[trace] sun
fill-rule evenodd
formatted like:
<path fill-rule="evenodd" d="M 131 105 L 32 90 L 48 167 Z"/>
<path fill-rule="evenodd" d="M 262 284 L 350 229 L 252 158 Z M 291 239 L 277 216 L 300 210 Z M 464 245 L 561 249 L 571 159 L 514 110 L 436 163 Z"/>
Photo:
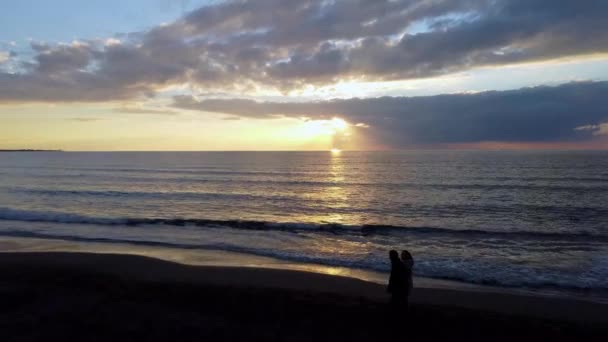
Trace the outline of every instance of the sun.
<path fill-rule="evenodd" d="M 337 148 L 333 148 L 329 151 L 333 154 L 340 154 L 341 152 L 341 150 Z"/>
<path fill-rule="evenodd" d="M 347 129 L 348 127 L 348 123 L 344 120 L 340 118 L 333 118 L 333 119 L 329 121 L 329 126 L 335 131 L 343 131 Z"/>
<path fill-rule="evenodd" d="M 304 123 L 304 125 L 300 126 L 298 132 L 293 134 L 298 134 L 304 136 L 312 137 L 325 136 L 332 136 L 338 134 L 343 134 L 347 133 L 350 124 L 344 120 L 340 118 L 335 117 L 328 120 L 311 120 Z"/>
<path fill-rule="evenodd" d="M 340 147 L 346 146 L 344 142 L 352 138 L 354 125 L 338 117 L 330 117 L 326 119 L 310 120 L 299 120 L 297 124 L 286 129 L 283 133 L 289 141 L 299 142 L 311 147 L 307 149 L 324 150 L 328 151 L 337 146 Z M 341 151 L 338 149 L 334 149 L 331 154 L 337 155 Z"/>

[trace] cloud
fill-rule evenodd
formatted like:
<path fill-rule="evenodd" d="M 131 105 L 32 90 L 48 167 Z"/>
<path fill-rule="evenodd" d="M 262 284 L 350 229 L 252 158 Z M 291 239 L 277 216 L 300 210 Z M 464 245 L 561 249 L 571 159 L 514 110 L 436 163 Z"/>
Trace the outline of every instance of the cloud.
<path fill-rule="evenodd" d="M 54 75 L 62 73 L 68 73 L 82 70 L 90 64 L 93 52 L 88 45 L 80 43 L 76 43 L 69 45 L 61 45 L 53 47 L 34 43 L 31 47 L 38 53 L 35 57 L 35 62 L 28 65 L 33 68 L 35 72 L 48 75 Z"/>
<path fill-rule="evenodd" d="M 11 56 L 12 55 L 8 52 L 4 51 L 0 51 L 0 64 L 7 62 Z"/>
<path fill-rule="evenodd" d="M 259 102 L 240 99 L 197 100 L 191 97 L 186 99 L 177 97 L 174 103 L 175 107 L 253 118 L 292 117 L 306 117 L 312 119 L 326 119 L 337 116 L 356 124 L 354 128 L 362 128 L 375 139 L 377 143 L 398 148 L 418 144 L 440 144 L 471 143 L 488 141 L 523 142 L 583 141 L 606 132 L 608 116 L 608 82 L 576 82 L 553 87 L 542 86 L 508 91 L 492 91 L 469 94 L 458 94 L 421 97 L 386 97 L 363 99 L 358 98 L 302 103 Z"/>
<path fill-rule="evenodd" d="M 113 111 L 116 112 L 120 113 L 137 114 L 145 114 L 166 115 L 174 115 L 178 114 L 178 112 L 174 110 L 164 109 L 158 109 L 138 107 L 120 107 L 118 108 L 114 108 Z"/>
<path fill-rule="evenodd" d="M 608 135 L 608 122 L 596 124 L 591 124 L 580 126 L 575 128 L 576 131 L 589 131 L 595 136 Z"/>
<path fill-rule="evenodd" d="M 76 117 L 74 118 L 70 118 L 65 120 L 71 121 L 82 122 L 91 122 L 100 121 L 104 119 L 98 118 L 80 117 Z"/>
<path fill-rule="evenodd" d="M 264 119 L 281 117 L 286 113 L 301 117 L 305 116 L 309 117 L 312 116 L 319 117 L 323 110 L 323 106 L 318 103 L 263 103 L 247 99 L 212 99 L 201 101 L 192 96 L 175 96 L 173 106 L 177 108 L 210 112 L 229 113 L 241 117 Z"/>
<path fill-rule="evenodd" d="M 168 87 L 187 84 L 198 91 L 211 92 L 271 88 L 283 91 L 297 88 L 330 84 L 338 80 L 400 80 L 435 76 L 482 66 L 495 66 L 603 53 L 608 53 L 608 2 L 601 0 L 572 1 L 536 0 L 459 0 L 343 1 L 258 0 L 217 2 L 190 12 L 174 22 L 154 27 L 147 31 L 121 34 L 103 40 L 74 42 L 70 44 L 31 43 L 33 58 L 24 61 L 17 74 L 0 73 L 0 102 L 43 101 L 47 102 L 104 101 L 151 97 Z"/>

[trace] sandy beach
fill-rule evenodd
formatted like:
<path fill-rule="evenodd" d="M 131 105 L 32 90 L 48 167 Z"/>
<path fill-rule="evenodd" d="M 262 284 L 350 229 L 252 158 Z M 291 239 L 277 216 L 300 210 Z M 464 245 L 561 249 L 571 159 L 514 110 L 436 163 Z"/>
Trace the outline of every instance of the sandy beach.
<path fill-rule="evenodd" d="M 290 270 L 236 267 L 191 266 L 134 255 L 54 252 L 0 253 L 0 294 L 4 300 L 0 314 L 1 329 L 7 341 L 62 340 L 227 340 L 333 340 L 363 341 L 382 338 L 423 339 L 511 340 L 515 338 L 531 338 L 547 340 L 603 340 L 607 335 L 607 305 L 570 299 L 443 289 L 417 288 L 413 295 L 409 316 L 396 317 L 389 313 L 384 285 L 345 277 Z"/>

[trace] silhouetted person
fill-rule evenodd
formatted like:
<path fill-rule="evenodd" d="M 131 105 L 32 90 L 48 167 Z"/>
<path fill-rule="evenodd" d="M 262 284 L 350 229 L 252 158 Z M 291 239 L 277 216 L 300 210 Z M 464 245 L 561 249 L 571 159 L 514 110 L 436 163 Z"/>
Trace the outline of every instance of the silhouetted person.
<path fill-rule="evenodd" d="M 402 250 L 401 255 L 401 260 L 405 267 L 406 288 L 405 293 L 404 305 L 407 307 L 409 304 L 409 297 L 413 288 L 413 271 L 414 261 L 412 255 L 406 250 Z"/>
<path fill-rule="evenodd" d="M 391 295 L 391 307 L 395 313 L 399 312 L 401 308 L 407 304 L 407 287 L 408 289 L 407 270 L 405 264 L 401 260 L 397 251 L 392 249 L 389 253 L 389 257 L 391 262 L 391 271 L 387 290 Z"/>

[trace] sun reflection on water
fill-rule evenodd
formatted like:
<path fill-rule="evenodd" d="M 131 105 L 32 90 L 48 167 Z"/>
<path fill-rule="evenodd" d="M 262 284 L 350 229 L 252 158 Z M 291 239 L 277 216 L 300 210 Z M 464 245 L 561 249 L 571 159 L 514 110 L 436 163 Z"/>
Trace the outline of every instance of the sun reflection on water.
<path fill-rule="evenodd" d="M 348 193 L 342 183 L 346 181 L 345 166 L 345 161 L 340 150 L 338 149 L 331 149 L 331 156 L 328 162 L 328 177 L 333 186 L 323 187 L 322 196 L 332 200 L 331 207 L 338 209 L 350 208 Z M 343 214 L 334 211 L 330 216 L 324 219 L 330 223 L 343 223 L 345 218 Z"/>

